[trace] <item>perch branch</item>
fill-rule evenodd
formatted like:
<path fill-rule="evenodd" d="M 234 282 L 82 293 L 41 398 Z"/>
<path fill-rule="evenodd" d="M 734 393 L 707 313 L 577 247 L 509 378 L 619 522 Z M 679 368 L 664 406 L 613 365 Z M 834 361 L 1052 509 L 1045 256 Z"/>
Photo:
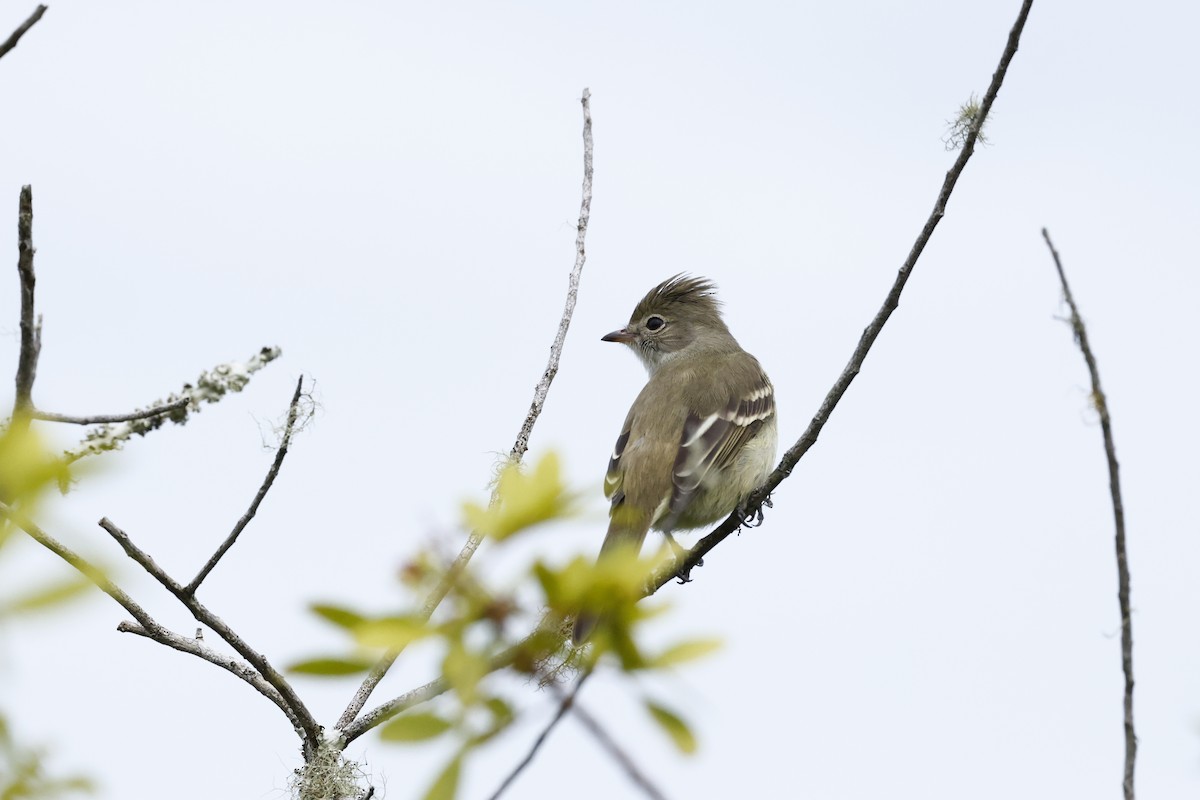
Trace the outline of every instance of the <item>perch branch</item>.
<path fill-rule="evenodd" d="M 1018 48 L 1019 41 L 1033 1 L 1024 0 L 1016 20 L 1009 34 L 1005 48 L 957 159 L 946 175 L 933 209 L 901 267 L 883 304 L 865 329 L 846 366 L 829 391 L 805 431 L 785 453 L 780 463 L 764 484 L 751 494 L 742 510 L 736 511 L 680 558 L 673 559 L 655 571 L 648 582 L 647 594 L 653 594 L 677 574 L 685 574 L 699 563 L 708 552 L 740 527 L 745 520 L 760 513 L 771 492 L 790 475 L 796 464 L 814 444 L 837 404 L 859 372 L 868 353 L 892 313 L 898 306 L 898 301 L 916 263 L 944 214 L 953 189 L 972 154 L 981 129 L 1001 87 L 1008 68 Z"/>
<path fill-rule="evenodd" d="M 183 590 L 188 595 L 194 595 L 198 587 L 236 541 L 240 534 L 254 517 L 261 503 L 272 486 L 287 454 L 294 428 L 298 418 L 303 380 L 302 376 L 298 381 L 289 407 L 285 429 L 273 462 L 263 482 L 247 510 L 235 525 L 231 532 L 194 578 Z"/>
<path fill-rule="evenodd" d="M 518 434 L 509 456 L 510 463 L 518 463 L 526 453 L 531 432 L 543 408 L 551 383 L 556 375 L 563 347 L 576 304 L 581 275 L 586 258 L 585 239 L 590 217 L 593 171 L 593 141 L 589 90 L 584 88 L 581 99 L 583 114 L 584 172 L 580 213 L 577 225 L 576 258 L 569 279 L 569 287 L 564 309 L 552 347 L 547 366 L 535 390 L 528 414 Z M 428 620 L 444 599 L 482 542 L 482 536 L 472 530 L 457 556 L 423 604 L 419 615 L 422 620 Z M 404 648 L 397 648 L 386 653 L 373 667 L 338 720 L 336 727 L 345 730 L 355 719 Z M 498 498 L 494 492 L 490 501 L 494 504 Z"/>
<path fill-rule="evenodd" d="M 44 411 L 35 409 L 31 414 L 33 419 L 51 422 L 80 425 L 106 424 L 142 420 L 182 410 L 191 402 L 186 398 L 181 398 L 172 402 L 159 405 L 143 410 L 137 410 L 123 414 L 105 415 L 75 416 Z"/>
<path fill-rule="evenodd" d="M 304 735 L 305 750 L 316 747 L 320 740 L 320 727 L 294 690 L 282 675 L 275 670 L 263 655 L 254 650 L 219 617 L 186 592 L 185 588 L 169 576 L 149 555 L 133 544 L 128 535 L 105 517 L 99 523 L 117 542 L 128 555 L 179 600 L 192 614 L 194 618 L 214 631 L 231 647 L 257 670 L 264 680 L 275 689 L 297 718 Z"/>
<path fill-rule="evenodd" d="M 0 46 L 0 58 L 16 47 L 19 41 L 30 28 L 39 21 L 47 10 L 47 6 L 43 5 L 38 5 L 30 17 L 15 30 Z"/>
<path fill-rule="evenodd" d="M 1047 230 L 1043 227 L 1042 234 L 1052 256 L 1061 284 L 1064 298 L 1070 310 L 1070 322 L 1076 342 L 1085 360 L 1092 384 L 1092 403 L 1099 414 L 1108 469 L 1111 500 L 1115 525 L 1115 545 L 1118 573 L 1118 596 L 1121 619 L 1121 648 L 1124 679 L 1124 697 L 1123 701 L 1125 754 L 1123 776 L 1123 791 L 1126 800 L 1135 800 L 1134 779 L 1137 745 L 1133 714 L 1133 692 L 1134 688 L 1132 628 L 1130 598 L 1130 574 L 1127 557 L 1125 521 L 1113 432 L 1106 396 L 1101 386 L 1097 363 L 1088 339 L 1086 328 L 1070 289 L 1059 255 L 1052 242 Z"/>
<path fill-rule="evenodd" d="M 0 513 L 26 532 L 35 541 L 58 556 L 87 578 L 135 618 L 137 624 L 124 622 L 118 626 L 118 630 L 138 634 L 180 651 L 190 653 L 225 669 L 246 682 L 281 709 L 300 734 L 303 730 L 298 719 L 277 691 L 247 665 L 211 650 L 195 640 L 180 636 L 160 624 L 100 569 L 64 545 L 34 523 L 1 502 Z"/>

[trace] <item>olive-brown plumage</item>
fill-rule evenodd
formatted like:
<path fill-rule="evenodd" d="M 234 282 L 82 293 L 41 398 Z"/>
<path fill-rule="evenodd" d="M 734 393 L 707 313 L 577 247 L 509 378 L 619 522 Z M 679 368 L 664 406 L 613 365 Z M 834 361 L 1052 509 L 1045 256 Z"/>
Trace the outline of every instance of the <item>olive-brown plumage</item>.
<path fill-rule="evenodd" d="M 605 480 L 605 494 L 610 500 L 610 522 L 600 558 L 619 546 L 640 548 L 649 529 L 662 531 L 673 544 L 672 532 L 706 526 L 730 514 L 769 474 L 776 452 L 776 416 L 772 385 L 756 359 L 740 347 L 722 320 L 711 281 L 678 275 L 655 287 L 637 304 L 627 326 L 602 338 L 630 346 L 646 367 L 650 377 L 630 409 L 614 447 Z M 582 614 L 575 625 L 574 640 L 581 643 L 595 622 Z"/>

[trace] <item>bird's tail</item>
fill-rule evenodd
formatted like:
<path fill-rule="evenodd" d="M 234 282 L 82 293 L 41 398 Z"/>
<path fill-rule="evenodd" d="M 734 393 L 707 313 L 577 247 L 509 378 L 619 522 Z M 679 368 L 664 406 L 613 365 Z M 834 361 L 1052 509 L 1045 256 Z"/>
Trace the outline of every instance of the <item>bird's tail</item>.
<path fill-rule="evenodd" d="M 639 553 L 649 529 L 649 520 L 633 519 L 625 507 L 617 507 L 613 512 L 609 527 L 598 557 L 598 563 L 619 553 Z M 587 639 L 600 619 L 593 613 L 582 611 L 576 617 L 572 638 L 575 645 L 582 645 Z"/>

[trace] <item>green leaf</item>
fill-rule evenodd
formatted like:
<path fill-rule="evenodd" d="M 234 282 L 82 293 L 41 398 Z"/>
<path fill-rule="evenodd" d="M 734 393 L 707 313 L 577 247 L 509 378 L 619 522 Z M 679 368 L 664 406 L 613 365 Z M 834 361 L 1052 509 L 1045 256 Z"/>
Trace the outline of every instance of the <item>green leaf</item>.
<path fill-rule="evenodd" d="M 498 697 L 491 697 L 484 700 L 483 704 L 488 710 L 492 717 L 492 724 L 483 732 L 471 738 L 470 742 L 471 746 L 479 746 L 489 741 L 506 729 L 515 720 L 515 713 L 510 704 Z"/>
<path fill-rule="evenodd" d="M 431 786 L 424 796 L 423 800 L 453 800 L 456 796 L 463 757 L 461 753 L 453 758 Z"/>
<path fill-rule="evenodd" d="M 384 725 L 381 730 L 381 738 L 386 741 L 403 742 L 425 741 L 439 736 L 447 731 L 452 727 L 452 723 L 430 712 L 421 712 L 401 715 Z"/>
<path fill-rule="evenodd" d="M 415 616 L 406 615 L 365 620 L 354 627 L 353 632 L 358 643 L 366 647 L 378 647 L 390 649 L 401 648 L 418 639 L 431 635 L 435 631 L 428 623 Z"/>
<path fill-rule="evenodd" d="M 371 661 L 364 659 L 348 659 L 333 657 L 306 660 L 292 664 L 287 669 L 293 673 L 321 676 L 341 676 L 355 674 L 368 671 L 372 665 Z"/>
<path fill-rule="evenodd" d="M 529 472 L 523 472 L 519 464 L 511 463 L 502 470 L 497 481 L 496 502 L 485 508 L 473 503 L 466 503 L 463 509 L 466 525 L 479 533 L 501 540 L 532 526 L 571 513 L 573 498 L 567 491 L 562 479 L 558 457 L 553 453 L 547 453 Z"/>
<path fill-rule="evenodd" d="M 84 576 L 80 575 L 42 586 L 26 594 L 18 596 L 4 603 L 0 610 L 0 617 L 7 614 L 40 610 L 70 600 L 94 585 Z"/>
<path fill-rule="evenodd" d="M 476 700 L 478 683 L 487 675 L 489 662 L 486 657 L 468 650 L 459 642 L 454 642 L 449 647 L 442 666 L 443 675 L 465 705 L 472 705 Z"/>
<path fill-rule="evenodd" d="M 648 666 L 652 668 L 664 668 L 707 656 L 721 648 L 722 644 L 719 639 L 697 639 L 680 642 L 668 648 L 660 654 L 650 659 Z"/>
<path fill-rule="evenodd" d="M 363 623 L 367 619 L 362 615 L 347 608 L 324 604 L 314 604 L 309 608 L 312 612 L 336 626 L 347 629 L 352 629 Z"/>
<path fill-rule="evenodd" d="M 676 714 L 650 700 L 646 700 L 645 705 L 652 717 L 668 735 L 680 751 L 689 755 L 694 753 L 697 748 L 697 740 L 687 724 Z"/>

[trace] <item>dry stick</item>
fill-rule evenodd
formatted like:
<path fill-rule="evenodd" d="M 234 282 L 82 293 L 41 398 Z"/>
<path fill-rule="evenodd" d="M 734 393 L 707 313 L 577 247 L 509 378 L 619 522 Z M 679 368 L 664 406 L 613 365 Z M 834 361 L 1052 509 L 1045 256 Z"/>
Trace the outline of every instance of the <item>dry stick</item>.
<path fill-rule="evenodd" d="M 21 294 L 20 327 L 21 339 L 18 366 L 15 381 L 14 426 L 27 427 L 32 406 L 32 387 L 35 379 L 40 346 L 40 321 L 35 321 L 35 293 L 34 248 L 32 238 L 32 222 L 33 218 L 31 185 L 25 185 L 20 189 L 18 223 L 18 266 Z"/>
<path fill-rule="evenodd" d="M 584 173 L 580 214 L 577 225 L 576 258 L 569 279 L 569 287 L 564 309 L 552 347 L 546 370 L 536 387 L 532 403 L 509 456 L 509 463 L 518 463 L 524 457 L 532 430 L 543 408 L 551 384 L 557 372 L 565 339 L 575 308 L 582 270 L 586 259 L 585 238 L 589 221 L 592 195 L 593 157 L 592 123 L 590 111 L 590 91 L 585 87 L 581 98 L 584 120 L 583 134 L 584 148 Z M 419 613 L 421 620 L 428 620 L 444 599 L 482 542 L 482 536 L 473 530 L 452 564 L 426 599 Z M 345 730 L 351 725 L 375 689 L 404 649 L 400 647 L 389 651 L 375 664 L 336 723 L 336 729 Z M 493 492 L 492 503 L 496 502 L 497 496 Z"/>
<path fill-rule="evenodd" d="M 75 416 L 43 411 L 35 409 L 30 413 L 33 419 L 52 422 L 81 425 L 106 424 L 145 419 L 160 415 L 167 414 L 187 407 L 190 401 L 187 397 L 147 409 L 130 412 L 125 414 L 105 415 Z"/>
<path fill-rule="evenodd" d="M 0 57 L 2 57 L 14 48 L 25 33 L 35 24 L 40 20 L 48 7 L 44 5 L 38 5 L 30 17 L 15 30 L 6 41 L 0 44 Z"/>
<path fill-rule="evenodd" d="M 973 152 L 977 138 L 1003 82 L 1008 67 L 1017 50 L 1020 37 L 1033 1 L 1024 0 L 1016 21 L 1009 34 L 1007 44 L 958 157 L 946 176 L 931 213 L 900 269 L 882 306 L 865 329 L 848 363 L 831 388 L 805 431 L 787 452 L 765 483 L 751 494 L 743 508 L 734 512 L 717 528 L 703 538 L 681 558 L 673 558 L 653 573 L 648 583 L 647 594 L 652 594 L 681 572 L 685 574 L 699 563 L 706 554 L 754 515 L 759 514 L 764 503 L 775 488 L 790 475 L 796 464 L 816 442 L 819 435 L 834 409 L 860 370 L 866 356 L 893 311 L 897 308 L 900 295 L 932 233 L 945 213 L 946 205 L 962 171 Z"/>
<path fill-rule="evenodd" d="M 122 622 L 118 627 L 120 631 L 138 634 L 177 650 L 197 656 L 227 670 L 247 683 L 281 709 L 299 733 L 303 733 L 300 722 L 277 691 L 269 684 L 248 664 L 211 650 L 196 640 L 181 636 L 162 626 L 100 569 L 61 543 L 34 523 L 0 502 L 0 514 L 11 520 L 37 542 L 58 556 L 91 581 L 132 615 L 137 623 Z"/>
<path fill-rule="evenodd" d="M 236 541 L 240 534 L 254 517 L 262 501 L 274 483 L 288 450 L 293 432 L 298 416 L 298 408 L 302 389 L 303 375 L 298 380 L 289 408 L 285 430 L 273 462 L 263 482 L 248 509 L 238 521 L 231 532 L 194 578 L 183 590 L 188 595 L 193 595 L 202 582 Z"/>
<path fill-rule="evenodd" d="M 1137 745 L 1133 716 L 1133 696 L 1134 682 L 1132 658 L 1132 634 L 1130 596 L 1130 575 L 1127 558 L 1125 524 L 1119 476 L 1119 469 L 1106 397 L 1102 389 L 1097 364 L 1089 343 L 1085 326 L 1072 295 L 1059 255 L 1052 242 L 1047 230 L 1043 227 L 1042 234 L 1051 253 L 1061 282 L 1064 298 L 1071 312 L 1070 323 L 1077 343 L 1084 357 L 1092 383 L 1092 402 L 1099 413 L 1110 480 L 1110 489 L 1115 525 L 1115 543 L 1118 571 L 1118 595 L 1121 618 L 1121 644 L 1124 679 L 1124 728 L 1125 750 L 1123 789 L 1126 800 L 1134 800 L 1134 775 Z"/>
<path fill-rule="evenodd" d="M 518 763 L 492 795 L 490 800 L 498 800 L 525 768 L 529 765 L 552 731 L 571 708 L 583 684 L 592 673 L 588 670 L 582 673 L 570 693 L 561 698 L 557 712 L 535 740 L 529 751 L 520 763 Z"/>
<path fill-rule="evenodd" d="M 128 535 L 106 518 L 102 518 L 99 523 L 117 542 L 128 555 L 179 600 L 192 614 L 195 619 L 210 628 L 256 669 L 266 682 L 275 689 L 294 714 L 304 735 L 304 746 L 306 755 L 310 754 L 318 744 L 320 736 L 320 727 L 304 704 L 284 677 L 274 669 L 264 656 L 253 649 L 222 620 L 198 601 L 173 579 L 146 553 L 133 544 Z"/>

